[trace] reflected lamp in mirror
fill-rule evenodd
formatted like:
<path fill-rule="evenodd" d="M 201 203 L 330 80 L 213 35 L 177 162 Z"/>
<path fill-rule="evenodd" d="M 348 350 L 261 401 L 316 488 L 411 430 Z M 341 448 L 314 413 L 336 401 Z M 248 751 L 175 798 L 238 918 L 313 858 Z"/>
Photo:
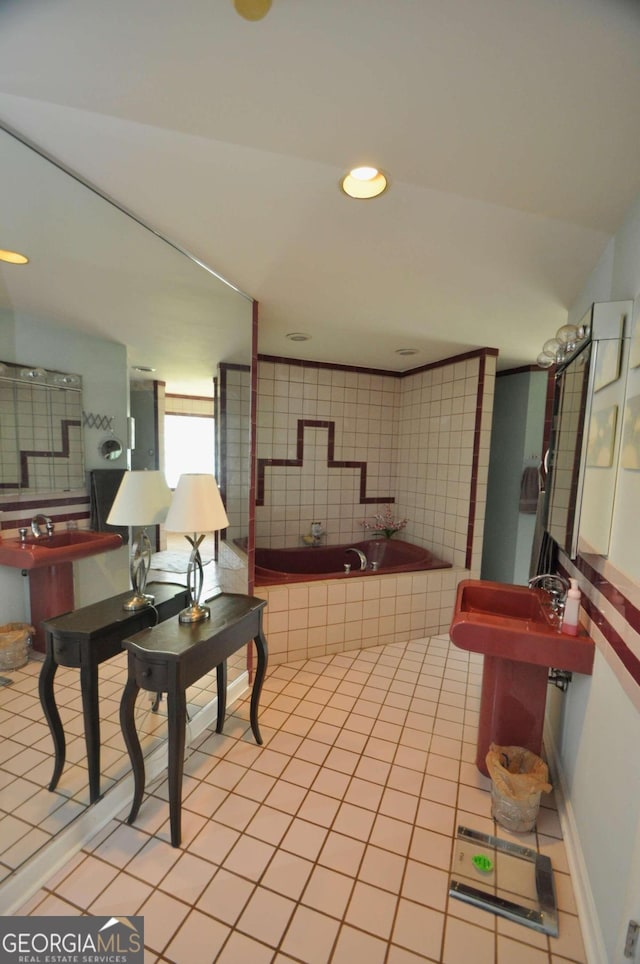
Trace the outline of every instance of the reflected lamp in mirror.
<path fill-rule="evenodd" d="M 107 520 L 108 525 L 135 527 L 142 527 L 138 540 L 133 540 L 130 557 L 130 573 L 133 595 L 122 604 L 125 611 L 136 611 L 153 604 L 154 597 L 145 593 L 147 579 L 151 561 L 151 544 L 146 531 L 146 526 L 159 524 L 165 520 L 171 499 L 171 492 L 161 471 L 125 471 Z"/>
<path fill-rule="evenodd" d="M 193 473 L 181 475 L 174 493 L 165 523 L 167 531 L 183 533 L 192 547 L 187 574 L 187 582 L 190 594 L 190 605 L 179 614 L 179 622 L 184 623 L 191 623 L 210 618 L 210 609 L 200 603 L 204 578 L 200 546 L 206 534 L 220 531 L 227 527 L 229 522 L 214 475 Z"/>

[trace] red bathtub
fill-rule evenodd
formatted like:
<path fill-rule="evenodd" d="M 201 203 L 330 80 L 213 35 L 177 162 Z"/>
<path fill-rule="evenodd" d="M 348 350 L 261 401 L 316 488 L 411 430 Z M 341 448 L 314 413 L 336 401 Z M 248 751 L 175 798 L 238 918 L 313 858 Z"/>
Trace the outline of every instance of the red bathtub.
<path fill-rule="evenodd" d="M 260 586 L 341 578 L 382 575 L 392 573 L 451 568 L 451 564 L 440 559 L 423 547 L 395 539 L 373 539 L 364 541 L 331 546 L 287 548 L 277 549 L 255 548 L 255 585 Z M 346 551 L 351 548 L 361 550 L 367 558 L 368 566 L 366 570 L 360 570 L 360 563 L 357 553 Z M 351 571 L 347 574 L 344 569 L 345 564 L 351 565 Z M 371 568 L 372 563 L 378 564 L 376 569 Z"/>

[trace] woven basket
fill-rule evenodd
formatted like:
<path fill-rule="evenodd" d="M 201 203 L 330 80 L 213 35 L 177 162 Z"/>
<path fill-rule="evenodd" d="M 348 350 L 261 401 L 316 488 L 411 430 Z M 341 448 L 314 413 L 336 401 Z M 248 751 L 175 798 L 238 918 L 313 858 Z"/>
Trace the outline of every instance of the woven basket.
<path fill-rule="evenodd" d="M 25 665 L 29 658 L 29 648 L 32 636 L 35 634 L 35 630 L 31 625 L 23 623 L 9 623 L 0 626 L 0 671 L 15 670 Z"/>

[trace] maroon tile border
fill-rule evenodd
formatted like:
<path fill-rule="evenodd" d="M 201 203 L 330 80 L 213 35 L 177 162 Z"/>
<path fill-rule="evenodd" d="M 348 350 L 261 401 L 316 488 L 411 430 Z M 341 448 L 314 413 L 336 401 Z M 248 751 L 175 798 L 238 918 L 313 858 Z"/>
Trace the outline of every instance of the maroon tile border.
<path fill-rule="evenodd" d="M 575 565 L 596 590 L 601 593 L 618 613 L 631 627 L 634 631 L 640 634 L 640 610 L 624 596 L 622 592 L 593 567 L 591 565 L 586 557 L 578 556 Z"/>
<path fill-rule="evenodd" d="M 7 501 L 4 499 L 0 499 L 0 505 L 3 511 L 15 511 L 23 509 L 35 509 L 50 506 L 55 507 L 69 505 L 76 505 L 85 503 L 89 504 L 89 496 L 85 490 L 76 497 L 33 497 L 30 499 L 23 499 L 16 501 Z"/>
<path fill-rule="evenodd" d="M 267 467 L 292 467 L 301 468 L 304 460 L 304 434 L 306 428 L 324 428 L 328 429 L 327 450 L 327 468 L 359 469 L 360 473 L 359 500 L 360 504 L 378 504 L 385 503 L 392 504 L 395 500 L 393 496 L 372 497 L 366 495 L 367 487 L 367 463 L 363 461 L 341 460 L 335 460 L 335 421 L 325 420 L 298 419 L 297 424 L 296 457 L 289 459 L 262 458 L 257 460 L 256 506 L 264 506 L 265 490 L 265 471 Z"/>
<path fill-rule="evenodd" d="M 473 350 L 462 354 L 449 357 L 400 372 L 396 371 L 346 365 L 335 363 L 313 361 L 280 356 L 257 354 L 257 360 L 279 364 L 310 368 L 353 372 L 398 378 L 402 378 L 442 367 L 447 367 L 458 362 L 478 357 L 498 356 L 498 350 L 491 348 L 482 348 Z"/>
<path fill-rule="evenodd" d="M 633 631 L 640 633 L 640 610 L 624 596 L 622 592 L 591 565 L 586 557 L 578 556 L 574 564 L 594 589 L 602 594 L 616 611 L 629 625 Z M 583 594 L 581 600 L 581 605 L 602 634 L 636 684 L 640 686 L 640 660 L 630 649 L 617 631 L 610 623 L 596 604 Z M 561 563 L 558 568 L 567 579 L 571 575 L 566 566 Z"/>
<path fill-rule="evenodd" d="M 474 440 L 472 464 L 472 472 L 470 490 L 465 565 L 467 569 L 471 568 L 472 563 L 474 532 L 475 528 L 477 489 L 479 468 L 479 459 L 481 428 L 483 412 L 483 401 L 485 382 L 486 356 L 494 352 L 490 351 L 481 354 L 479 358 L 479 366 L 474 433 Z"/>
<path fill-rule="evenodd" d="M 61 443 L 62 447 L 59 451 L 43 450 L 19 450 L 20 478 L 18 482 L 0 482 L 0 489 L 15 489 L 16 487 L 25 488 L 29 488 L 29 459 L 34 457 L 61 458 L 68 458 L 70 450 L 69 435 L 69 431 L 71 427 L 81 427 L 81 421 L 73 419 L 63 419 L 60 421 Z"/>
<path fill-rule="evenodd" d="M 256 466 L 257 422 L 258 348 L 258 334 L 259 302 L 255 299 L 252 304 L 252 346 L 250 380 L 250 468 L 249 491 L 249 512 L 247 549 L 249 592 L 253 593 L 255 582 L 255 531 L 256 509 L 256 472 L 253 468 Z M 250 682 L 252 678 L 253 662 L 253 647 L 249 645 L 247 661 Z"/>

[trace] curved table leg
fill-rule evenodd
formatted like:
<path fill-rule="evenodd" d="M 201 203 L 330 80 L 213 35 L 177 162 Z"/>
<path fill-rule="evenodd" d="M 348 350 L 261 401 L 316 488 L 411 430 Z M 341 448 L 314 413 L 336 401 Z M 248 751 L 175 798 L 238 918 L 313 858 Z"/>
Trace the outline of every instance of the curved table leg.
<path fill-rule="evenodd" d="M 84 725 L 88 770 L 90 803 L 94 803 L 100 796 L 100 735 L 98 685 L 98 669 L 96 664 L 83 664 L 80 668 L 80 676 Z"/>
<path fill-rule="evenodd" d="M 52 792 L 57 785 L 64 766 L 66 755 L 66 748 L 64 731 L 54 696 L 54 679 L 57 669 L 57 664 L 53 659 L 49 640 L 47 640 L 47 653 L 40 672 L 39 681 L 39 695 L 43 711 L 49 726 L 54 746 L 55 761 L 53 774 L 48 789 Z"/>
<path fill-rule="evenodd" d="M 181 840 L 181 807 L 185 744 L 186 716 L 186 694 L 184 688 L 180 687 L 177 692 L 169 693 L 167 699 L 168 725 L 168 777 L 171 843 L 175 847 L 179 847 Z"/>
<path fill-rule="evenodd" d="M 128 751 L 134 778 L 134 794 L 131 808 L 127 823 L 131 824 L 135 820 L 143 797 L 145 784 L 145 773 L 144 760 L 140 743 L 135 726 L 135 703 L 139 688 L 134 678 L 129 678 L 125 685 L 120 706 L 120 722 L 124 740 Z"/>
<path fill-rule="evenodd" d="M 254 680 L 252 690 L 250 706 L 250 720 L 253 733 L 257 743 L 262 746 L 263 741 L 259 730 L 258 721 L 258 711 L 260 695 L 266 672 L 268 658 L 266 639 L 261 628 L 258 634 L 254 639 L 257 653 L 257 666 Z"/>
<path fill-rule="evenodd" d="M 223 730 L 226 713 L 227 683 L 227 662 L 225 660 L 216 667 L 217 705 L 217 713 L 216 732 L 220 734 Z"/>

